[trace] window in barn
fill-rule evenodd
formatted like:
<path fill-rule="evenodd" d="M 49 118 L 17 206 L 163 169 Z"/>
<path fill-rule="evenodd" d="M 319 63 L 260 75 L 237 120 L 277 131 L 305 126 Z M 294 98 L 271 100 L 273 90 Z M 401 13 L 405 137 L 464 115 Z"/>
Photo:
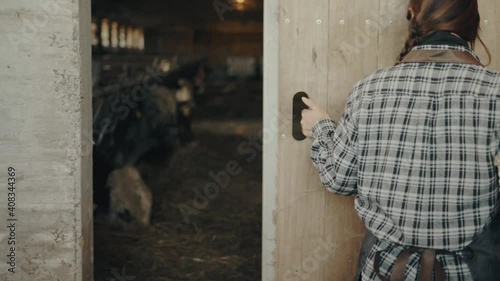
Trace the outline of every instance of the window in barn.
<path fill-rule="evenodd" d="M 127 47 L 126 30 L 125 26 L 120 26 L 119 31 L 119 47 L 121 48 L 125 48 Z"/>
<path fill-rule="evenodd" d="M 135 28 L 133 32 L 133 49 L 143 50 L 144 48 L 144 33 L 142 28 Z"/>
<path fill-rule="evenodd" d="M 92 18 L 91 26 L 92 38 L 92 46 L 97 46 L 99 43 L 99 38 L 97 32 L 97 24 L 95 18 Z"/>
<path fill-rule="evenodd" d="M 111 47 L 113 48 L 117 48 L 118 46 L 118 23 L 115 21 L 113 21 L 111 25 Z"/>
<path fill-rule="evenodd" d="M 134 35 L 134 30 L 132 26 L 130 26 L 127 28 L 126 43 L 126 47 L 130 49 L 133 49 L 134 45 L 133 39 Z"/>
<path fill-rule="evenodd" d="M 139 30 L 138 45 L 138 49 L 140 50 L 144 50 L 145 45 L 144 32 L 144 31 L 141 27 Z"/>
<path fill-rule="evenodd" d="M 103 47 L 109 47 L 110 45 L 109 23 L 107 19 L 103 19 L 101 22 L 101 43 Z"/>
<path fill-rule="evenodd" d="M 134 28 L 132 32 L 132 49 L 137 49 L 138 43 L 138 29 L 136 28 Z"/>

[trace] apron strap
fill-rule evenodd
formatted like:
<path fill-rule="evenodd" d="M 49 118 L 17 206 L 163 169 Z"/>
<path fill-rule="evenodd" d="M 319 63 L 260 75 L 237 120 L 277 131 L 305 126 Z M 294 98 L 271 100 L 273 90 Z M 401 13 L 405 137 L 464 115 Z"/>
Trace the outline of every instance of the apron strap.
<path fill-rule="evenodd" d="M 446 281 L 446 275 L 444 271 L 440 262 L 436 260 L 436 249 L 424 249 L 421 255 L 421 263 L 419 275 L 419 281 L 433 281 L 433 269 L 436 276 L 436 281 Z"/>
<path fill-rule="evenodd" d="M 482 66 L 482 65 L 474 56 L 469 53 L 464 51 L 452 50 L 413 50 L 405 56 L 406 57 L 400 63 L 422 62 L 427 63 L 457 63 L 477 65 Z"/>
<path fill-rule="evenodd" d="M 436 258 L 436 249 L 427 249 L 411 247 L 401 252 L 394 264 L 391 273 L 389 277 L 383 276 L 380 272 L 380 268 L 381 256 L 383 252 L 388 250 L 377 251 L 374 262 L 374 271 L 381 280 L 388 281 L 404 281 L 405 277 L 406 269 L 410 256 L 415 253 L 419 253 L 421 256 L 420 267 L 418 275 L 419 277 L 418 281 L 433 281 L 433 276 L 435 273 L 436 281 L 446 281 L 446 274 L 440 262 Z"/>

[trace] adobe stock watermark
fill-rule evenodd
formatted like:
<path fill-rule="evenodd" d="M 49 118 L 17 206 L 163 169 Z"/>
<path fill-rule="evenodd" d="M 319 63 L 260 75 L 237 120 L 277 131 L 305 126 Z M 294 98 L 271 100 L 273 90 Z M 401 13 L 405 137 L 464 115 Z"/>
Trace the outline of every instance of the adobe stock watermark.
<path fill-rule="evenodd" d="M 288 269 L 284 274 L 285 281 L 303 281 L 310 280 L 311 274 L 315 272 L 320 268 L 321 264 L 325 263 L 329 258 L 335 254 L 336 245 L 327 242 L 321 238 L 317 241 L 319 245 L 313 250 L 313 253 L 302 260 L 301 264 L 295 266 L 291 269 Z"/>
<path fill-rule="evenodd" d="M 111 272 L 114 278 L 111 279 L 111 281 L 130 281 L 135 280 L 136 276 L 127 275 L 125 271 L 125 267 L 121 269 L 121 270 L 117 268 L 112 268 Z"/>
<path fill-rule="evenodd" d="M 7 33 L 7 37 L 13 49 L 17 52 L 22 45 L 29 45 L 33 44 L 33 40 L 35 36 L 39 31 L 44 29 L 48 24 L 50 15 L 57 14 L 66 14 L 70 15 L 71 11 L 67 8 L 64 8 L 64 4 L 60 4 L 59 2 L 63 3 L 68 1 L 56 0 L 41 0 L 36 2 L 41 9 L 42 13 L 28 16 L 24 15 L 18 14 L 18 17 L 21 17 L 22 26 L 18 32 L 13 32 Z"/>
<path fill-rule="evenodd" d="M 110 105 L 112 114 L 117 114 L 119 120 L 125 120 L 138 105 L 141 102 L 147 99 L 148 95 L 163 81 L 157 72 L 149 66 L 145 68 L 147 75 L 143 78 L 142 83 L 132 88 L 129 93 L 122 95 L 117 95 Z M 82 131 L 82 149 L 81 156 L 88 156 L 92 154 L 92 149 L 95 139 L 98 144 L 105 135 L 111 133 L 112 131 L 114 119 L 108 116 L 101 119 L 97 125 L 90 132 Z"/>
<path fill-rule="evenodd" d="M 182 203 L 177 206 L 186 224 L 191 222 L 190 217 L 200 215 L 201 211 L 207 208 L 212 200 L 219 196 L 220 192 L 229 186 L 232 178 L 239 175 L 243 172 L 243 168 L 237 160 L 229 160 L 226 164 L 223 170 L 216 172 L 211 171 L 208 175 L 211 180 L 201 188 L 193 188 L 194 195 L 191 204 Z M 278 114 L 271 118 L 269 126 L 263 128 L 257 136 L 249 136 L 247 140 L 240 143 L 237 148 L 238 154 L 247 158 L 243 159 L 248 163 L 254 162 L 257 157 L 258 153 L 262 153 L 264 145 L 275 141 L 279 134 L 279 125 L 280 121 L 284 129 L 289 127 L 291 123 L 291 119 L 284 119 L 285 114 Z"/>
<path fill-rule="evenodd" d="M 191 205 L 183 203 L 179 204 L 178 208 L 186 224 L 190 224 L 190 217 L 194 215 L 196 216 L 200 215 L 200 212 L 208 207 L 211 201 L 218 197 L 221 191 L 228 187 L 232 178 L 239 175 L 243 172 L 243 168 L 237 160 L 231 160 L 226 163 L 225 169 L 216 173 L 212 171 L 209 173 L 209 177 L 213 180 L 204 185 L 202 189 L 196 188 L 193 189 L 194 195 Z M 246 161 L 249 163 L 256 159 L 258 151 L 262 151 L 262 144 L 260 144 L 260 139 L 255 137 L 249 137 L 247 142 L 242 142 L 238 147 L 238 153 L 241 155 L 247 156 Z"/>
<path fill-rule="evenodd" d="M 145 68 L 147 75 L 142 80 L 141 84 L 137 85 L 130 90 L 130 94 L 118 95 L 111 103 L 111 112 L 114 114 L 118 114 L 118 119 L 123 121 L 128 117 L 132 110 L 136 108 L 140 102 L 145 101 L 154 89 L 163 81 L 157 72 L 149 66 Z M 106 134 L 111 132 L 114 120 L 109 117 L 106 117 L 101 119 L 95 128 L 93 128 L 92 134 L 93 138 L 98 144 Z"/>
<path fill-rule="evenodd" d="M 227 1 L 219 0 L 214 0 L 212 3 L 213 6 L 221 22 L 224 21 L 224 13 L 225 13 L 229 11 L 230 12 L 234 11 L 235 8 L 229 3 Z"/>
<path fill-rule="evenodd" d="M 336 50 L 346 62 L 350 62 L 351 58 L 361 54 L 362 50 L 368 47 L 373 39 L 377 39 L 381 30 L 388 28 L 393 22 L 392 17 L 399 17 L 406 14 L 408 6 L 405 1 L 397 0 L 390 0 L 387 5 L 380 11 L 371 11 L 370 14 L 373 19 L 367 19 L 363 29 L 358 26 L 354 26 L 353 31 L 354 37 L 352 42 L 343 41 Z M 340 24 L 345 24 L 346 20 L 345 20 Z"/>

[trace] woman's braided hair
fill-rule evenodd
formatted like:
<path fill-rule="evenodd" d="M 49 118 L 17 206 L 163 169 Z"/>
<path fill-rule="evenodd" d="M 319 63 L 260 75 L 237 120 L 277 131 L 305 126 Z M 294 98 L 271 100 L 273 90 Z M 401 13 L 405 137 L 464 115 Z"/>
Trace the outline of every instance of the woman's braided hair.
<path fill-rule="evenodd" d="M 412 50 L 412 48 L 421 43 L 425 36 L 424 35 L 419 24 L 416 20 L 414 16 L 410 21 L 409 28 L 409 32 L 403 49 L 400 54 L 398 58 L 398 63 L 402 61 L 407 54 Z"/>
<path fill-rule="evenodd" d="M 425 37 L 436 31 L 449 31 L 454 33 L 459 36 L 468 43 L 473 50 L 477 39 L 485 49 L 491 63 L 491 55 L 489 50 L 479 36 L 480 28 L 480 17 L 478 9 L 478 0 L 411 0 L 409 7 L 413 12 L 408 11 L 407 18 L 409 21 L 409 32 L 403 49 L 397 59 L 399 64 L 412 49 L 423 41 Z"/>

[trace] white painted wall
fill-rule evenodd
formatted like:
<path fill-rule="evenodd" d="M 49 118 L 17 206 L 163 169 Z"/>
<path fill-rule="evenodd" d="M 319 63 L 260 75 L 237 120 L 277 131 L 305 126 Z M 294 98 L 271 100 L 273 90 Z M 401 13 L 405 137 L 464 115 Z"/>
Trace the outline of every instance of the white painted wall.
<path fill-rule="evenodd" d="M 90 0 L 0 0 L 0 125 L 0 279 L 12 281 L 22 280 L 51 281 L 92 280 L 92 266 L 91 147 L 91 100 Z M 9 251 L 7 221 L 8 217 L 7 200 L 8 166 L 16 169 L 16 259 L 15 274 L 8 272 L 10 266 L 5 262 Z"/>

